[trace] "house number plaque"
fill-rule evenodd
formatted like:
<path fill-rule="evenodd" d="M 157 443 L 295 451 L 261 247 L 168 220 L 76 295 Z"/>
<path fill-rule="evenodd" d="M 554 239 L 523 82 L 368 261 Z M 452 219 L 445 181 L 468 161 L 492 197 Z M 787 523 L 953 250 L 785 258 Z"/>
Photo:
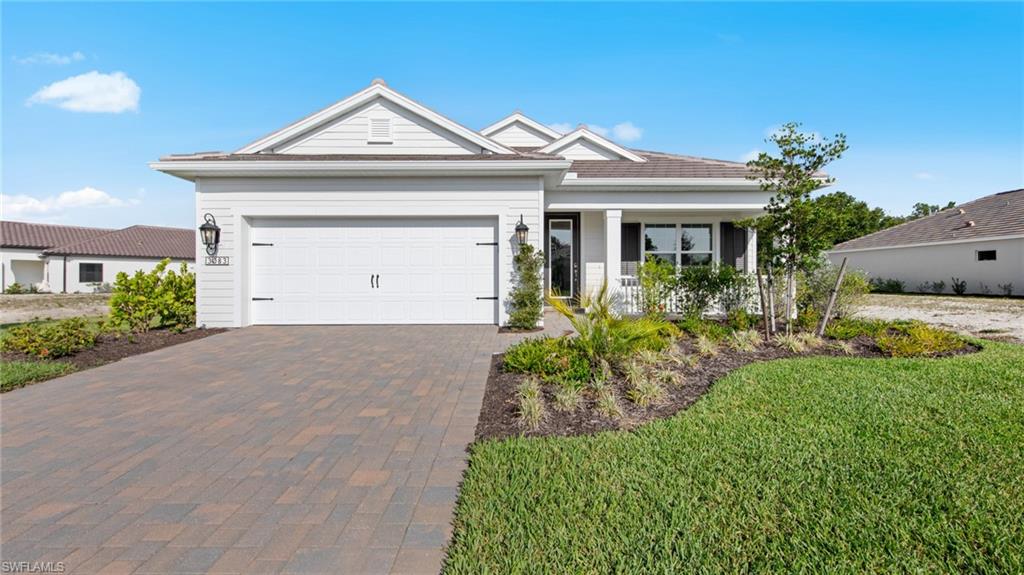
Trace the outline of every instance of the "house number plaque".
<path fill-rule="evenodd" d="M 226 266 L 230 265 L 229 256 L 225 256 L 207 255 L 205 258 L 205 265 L 210 266 Z"/>

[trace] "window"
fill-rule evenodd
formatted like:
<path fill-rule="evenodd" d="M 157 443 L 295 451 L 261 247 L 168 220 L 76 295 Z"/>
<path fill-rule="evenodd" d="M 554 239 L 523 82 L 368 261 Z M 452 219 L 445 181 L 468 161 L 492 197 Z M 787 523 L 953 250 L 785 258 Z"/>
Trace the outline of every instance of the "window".
<path fill-rule="evenodd" d="M 97 283 L 102 282 L 102 273 L 103 263 L 79 263 L 79 281 L 82 283 Z"/>
<path fill-rule="evenodd" d="M 644 244 L 645 260 L 649 257 L 654 257 L 677 266 L 702 265 L 710 264 L 712 260 L 712 224 L 644 224 Z"/>
<path fill-rule="evenodd" d="M 980 250 L 976 252 L 976 257 L 977 261 L 997 261 L 997 254 L 996 250 Z"/>
<path fill-rule="evenodd" d="M 391 118 L 385 117 L 370 117 L 368 127 L 368 143 L 393 143 L 392 132 Z"/>

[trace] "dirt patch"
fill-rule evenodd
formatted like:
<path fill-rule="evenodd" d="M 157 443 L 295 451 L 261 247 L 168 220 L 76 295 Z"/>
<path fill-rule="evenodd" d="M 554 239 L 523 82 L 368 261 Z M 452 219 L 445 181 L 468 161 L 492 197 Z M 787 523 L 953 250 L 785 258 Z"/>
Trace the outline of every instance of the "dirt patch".
<path fill-rule="evenodd" d="M 55 360 L 71 364 L 78 370 L 86 369 L 117 361 L 124 358 L 207 337 L 226 331 L 222 328 L 200 328 L 184 331 L 179 333 L 164 329 L 151 331 L 139 334 L 115 336 L 108 334 L 100 335 L 94 347 L 79 352 L 73 355 Z M 4 361 L 39 361 L 36 357 L 14 352 L 3 352 L 0 357 Z"/>
<path fill-rule="evenodd" d="M 977 337 L 1024 342 L 1024 298 L 998 298 L 963 296 L 954 296 L 871 294 L 857 308 L 856 317 L 890 320 L 908 319 L 920 321 Z"/>
<path fill-rule="evenodd" d="M 508 373 L 503 370 L 504 354 L 494 355 L 476 430 L 476 439 L 499 438 L 518 435 L 529 436 L 569 436 L 590 434 L 602 431 L 630 429 L 646 422 L 669 417 L 690 406 L 717 381 L 733 370 L 751 363 L 785 358 L 819 356 L 881 358 L 886 357 L 869 337 L 862 336 L 849 341 L 852 354 L 828 346 L 829 341 L 818 349 L 795 353 L 774 344 L 763 344 L 754 352 L 740 352 L 722 346 L 717 356 L 703 357 L 694 366 L 666 363 L 659 365 L 656 369 L 669 369 L 681 376 L 681 385 L 665 385 L 667 397 L 660 405 L 643 408 L 626 399 L 627 384 L 619 375 L 607 383 L 616 392 L 624 416 L 620 419 L 607 418 L 596 412 L 594 395 L 585 391 L 580 404 L 574 412 L 565 413 L 552 411 L 550 397 L 555 386 L 548 384 L 543 386 L 549 414 L 537 431 L 525 431 L 517 422 L 517 404 L 516 389 L 527 376 L 517 373 Z M 693 355 L 697 352 L 691 340 L 682 340 L 677 344 L 683 354 Z M 971 345 L 951 355 L 977 352 L 980 348 Z"/>
<path fill-rule="evenodd" d="M 109 311 L 110 294 L 23 294 L 17 295 L 1 294 L 0 299 L 0 324 L 8 324 L 25 322 L 37 319 L 61 319 L 71 317 L 105 316 Z"/>

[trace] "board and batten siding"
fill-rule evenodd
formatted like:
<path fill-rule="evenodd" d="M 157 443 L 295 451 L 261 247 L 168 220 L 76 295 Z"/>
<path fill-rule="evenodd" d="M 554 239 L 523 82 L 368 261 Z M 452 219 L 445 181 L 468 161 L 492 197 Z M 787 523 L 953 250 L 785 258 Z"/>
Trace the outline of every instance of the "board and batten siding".
<path fill-rule="evenodd" d="M 586 211 L 581 213 L 581 258 L 583 277 L 581 281 L 584 291 L 592 294 L 599 290 L 605 279 L 605 266 L 606 256 L 604 211 Z"/>
<path fill-rule="evenodd" d="M 276 147 L 273 152 L 289 154 L 343 154 L 396 155 L 400 154 L 451 155 L 477 154 L 483 152 L 479 146 L 463 138 L 412 114 L 391 102 L 379 98 L 321 127 Z M 371 119 L 390 121 L 392 141 L 388 143 L 370 142 L 369 128 Z"/>
<path fill-rule="evenodd" d="M 846 252 L 838 251 L 829 253 L 828 258 L 838 266 L 844 257 L 848 258 L 848 267 L 864 271 L 871 278 L 895 279 L 903 281 L 905 291 L 919 291 L 920 284 L 943 281 L 945 285 L 945 293 L 952 293 L 952 277 L 967 281 L 967 294 L 1003 294 L 998 285 L 1013 284 L 1013 295 L 1024 295 L 1024 238 L 913 246 Z M 996 250 L 996 261 L 977 261 L 977 251 Z"/>
<path fill-rule="evenodd" d="M 542 147 L 548 145 L 553 139 L 529 127 L 514 121 L 513 123 L 487 137 L 503 145 L 510 147 Z"/>
<path fill-rule="evenodd" d="M 249 247 L 249 220 L 262 217 L 410 217 L 493 216 L 500 225 L 498 232 L 498 270 L 499 322 L 504 323 L 507 313 L 505 301 L 512 286 L 512 264 L 515 226 L 521 215 L 530 229 L 529 242 L 539 248 L 542 220 L 543 182 L 541 177 L 399 178 L 197 178 L 197 222 L 201 222 L 203 214 L 212 213 L 221 229 L 221 242 L 217 253 L 230 259 L 229 266 L 207 266 L 201 256 L 197 266 L 197 323 L 213 327 L 233 327 L 249 325 L 250 271 L 248 267 Z M 205 254 L 203 246 L 197 244 L 197 254 Z"/>

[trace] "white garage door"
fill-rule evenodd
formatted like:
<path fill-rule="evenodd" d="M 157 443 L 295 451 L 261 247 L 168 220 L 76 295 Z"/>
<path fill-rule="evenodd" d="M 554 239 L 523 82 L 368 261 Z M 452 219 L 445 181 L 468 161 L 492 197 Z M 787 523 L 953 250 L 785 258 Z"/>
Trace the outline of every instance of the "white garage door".
<path fill-rule="evenodd" d="M 264 219 L 251 223 L 252 258 L 251 309 L 254 324 L 436 324 L 455 323 L 494 324 L 497 320 L 495 222 L 487 219 L 443 218 L 396 218 L 386 219 Z"/>

